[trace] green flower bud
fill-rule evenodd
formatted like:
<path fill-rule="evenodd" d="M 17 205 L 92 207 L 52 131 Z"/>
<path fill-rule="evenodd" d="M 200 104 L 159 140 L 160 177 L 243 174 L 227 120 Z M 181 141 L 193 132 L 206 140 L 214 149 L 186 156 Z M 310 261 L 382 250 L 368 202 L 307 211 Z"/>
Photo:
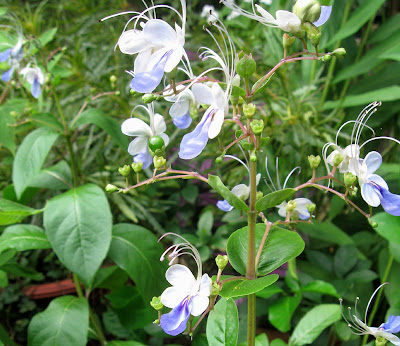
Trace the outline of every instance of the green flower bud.
<path fill-rule="evenodd" d="M 114 192 L 119 191 L 119 188 L 116 186 L 112 184 L 108 184 L 105 188 L 105 191 L 109 193 L 113 193 Z"/>
<path fill-rule="evenodd" d="M 302 23 L 307 22 L 313 23 L 314 22 L 318 20 L 321 14 L 321 7 L 320 3 L 316 0 L 298 0 L 295 4 L 292 12 L 300 19 Z"/>
<path fill-rule="evenodd" d="M 137 97 L 141 95 L 143 94 L 135 91 L 136 90 L 130 89 L 130 94 L 135 97 Z"/>
<path fill-rule="evenodd" d="M 154 156 L 153 159 L 153 163 L 155 168 L 158 169 L 162 167 L 166 164 L 166 159 L 164 157 L 160 156 Z"/>
<path fill-rule="evenodd" d="M 356 180 L 356 176 L 350 172 L 344 174 L 344 182 L 346 187 L 348 188 L 352 186 Z"/>
<path fill-rule="evenodd" d="M 142 171 L 143 163 L 139 161 L 140 162 L 133 162 L 131 165 L 131 166 L 135 173 L 138 173 Z"/>
<path fill-rule="evenodd" d="M 343 157 L 341 154 L 336 154 L 334 157 L 333 163 L 336 167 L 340 165 L 342 162 L 344 158 Z"/>
<path fill-rule="evenodd" d="M 160 320 L 158 319 L 157 319 L 153 321 L 153 324 L 158 324 L 156 325 L 160 324 Z"/>
<path fill-rule="evenodd" d="M 385 346 L 387 345 L 387 341 L 384 337 L 380 336 L 376 338 L 375 342 L 375 346 Z"/>
<path fill-rule="evenodd" d="M 18 115 L 19 114 L 15 111 L 12 111 L 8 114 L 13 117 L 17 117 Z"/>
<path fill-rule="evenodd" d="M 223 160 L 224 159 L 220 156 L 216 158 L 215 161 L 217 164 L 222 164 Z"/>
<path fill-rule="evenodd" d="M 287 49 L 288 48 L 294 43 L 295 39 L 295 37 L 291 37 L 286 33 L 284 33 L 283 38 L 283 47 Z"/>
<path fill-rule="evenodd" d="M 217 266 L 220 270 L 223 270 L 226 266 L 227 265 L 229 260 L 227 255 L 218 255 L 215 259 Z"/>
<path fill-rule="evenodd" d="M 165 144 L 163 138 L 159 136 L 154 136 L 149 139 L 149 149 L 154 152 L 159 149 L 161 149 L 165 148 Z"/>
<path fill-rule="evenodd" d="M 252 103 L 247 103 L 249 104 L 243 104 L 243 113 L 247 118 L 251 119 L 255 113 L 256 109 L 256 106 Z"/>
<path fill-rule="evenodd" d="M 377 222 L 372 220 L 373 219 L 368 219 L 369 223 L 371 226 L 371 227 L 376 228 L 378 227 L 378 223 Z"/>
<path fill-rule="evenodd" d="M 221 288 L 220 288 L 219 284 L 218 284 L 215 282 L 213 282 L 211 288 L 211 292 L 210 296 L 213 297 L 214 297 L 218 295 Z"/>
<path fill-rule="evenodd" d="M 242 96 L 239 96 L 238 105 L 242 105 L 244 102 L 244 100 Z"/>
<path fill-rule="evenodd" d="M 349 195 L 352 197 L 355 197 L 356 196 L 358 191 L 358 187 L 354 187 L 349 191 Z"/>
<path fill-rule="evenodd" d="M 250 156 L 250 161 L 253 162 L 257 162 L 257 157 L 255 153 L 252 153 Z"/>
<path fill-rule="evenodd" d="M 256 201 L 257 201 L 263 197 L 263 192 L 261 191 L 257 191 L 256 197 Z"/>
<path fill-rule="evenodd" d="M 128 165 L 124 165 L 123 167 L 119 167 L 118 170 L 121 175 L 125 177 L 129 176 L 130 172 L 130 166 Z"/>
<path fill-rule="evenodd" d="M 335 49 L 332 53 L 335 57 L 340 58 L 344 57 L 346 55 L 346 51 L 345 48 L 337 48 L 339 49 Z"/>
<path fill-rule="evenodd" d="M 293 212 L 296 207 L 296 202 L 292 200 L 291 200 L 287 203 L 286 210 L 288 212 Z"/>
<path fill-rule="evenodd" d="M 321 37 L 321 33 L 320 32 L 316 34 L 312 34 L 308 36 L 310 40 L 311 43 L 314 47 L 319 45 Z"/>
<path fill-rule="evenodd" d="M 317 206 L 313 203 L 311 204 L 307 204 L 306 207 L 309 212 L 312 213 L 315 211 L 316 207 Z"/>
<path fill-rule="evenodd" d="M 314 155 L 310 155 L 309 157 L 308 155 L 308 159 L 311 169 L 316 169 L 319 165 L 321 161 L 321 157 L 319 155 L 315 156 Z"/>
<path fill-rule="evenodd" d="M 236 71 L 238 75 L 244 78 L 248 78 L 249 77 L 255 72 L 256 68 L 256 63 L 252 57 L 251 53 L 250 55 L 244 55 L 238 62 L 236 66 Z"/>
<path fill-rule="evenodd" d="M 263 120 L 253 120 L 250 124 L 252 130 L 255 135 L 261 135 L 262 132 L 264 128 L 264 124 Z"/>
<path fill-rule="evenodd" d="M 150 304 L 155 310 L 160 311 L 162 310 L 163 306 L 162 302 L 161 301 L 161 297 L 153 297 L 150 303 Z"/>
<path fill-rule="evenodd" d="M 154 101 L 155 100 L 157 96 L 156 96 L 152 94 L 144 94 L 142 97 L 142 101 L 145 103 L 150 103 Z"/>
<path fill-rule="evenodd" d="M 115 75 L 111 75 L 110 77 L 110 81 L 113 85 L 117 80 L 117 77 Z"/>
<path fill-rule="evenodd" d="M 320 56 L 321 61 L 326 62 L 330 61 L 332 59 L 332 55 L 328 54 L 325 55 L 321 57 Z"/>

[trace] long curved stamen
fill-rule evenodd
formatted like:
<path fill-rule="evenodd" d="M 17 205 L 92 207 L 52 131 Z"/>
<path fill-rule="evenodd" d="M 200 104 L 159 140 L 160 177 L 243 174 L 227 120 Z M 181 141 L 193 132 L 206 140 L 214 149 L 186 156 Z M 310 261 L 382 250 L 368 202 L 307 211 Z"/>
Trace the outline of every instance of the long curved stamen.
<path fill-rule="evenodd" d="M 243 161 L 236 157 L 231 155 L 226 155 L 223 157 L 228 158 L 230 158 L 235 160 L 242 164 L 245 167 L 249 174 L 250 174 L 250 171 L 248 167 Z"/>
<path fill-rule="evenodd" d="M 301 168 L 302 167 L 298 166 L 294 168 L 293 168 L 291 172 L 289 173 L 284 182 L 283 189 L 287 188 L 286 187 L 286 185 L 289 179 L 293 173 L 297 170 L 299 170 L 298 175 L 301 173 Z"/>
<path fill-rule="evenodd" d="M 377 137 L 371 138 L 363 143 L 360 147 L 360 149 L 366 144 L 374 140 L 383 139 L 385 139 L 393 141 L 398 144 L 400 144 L 400 140 L 397 140 L 396 138 L 385 136 L 381 136 Z"/>
<path fill-rule="evenodd" d="M 377 293 L 380 289 L 381 288 L 385 285 L 389 284 L 390 283 L 386 282 L 382 284 L 381 284 L 374 292 L 371 297 L 367 305 L 367 306 L 364 319 L 364 323 L 367 324 L 367 316 L 370 305 L 373 299 Z"/>
<path fill-rule="evenodd" d="M 265 162 L 266 172 L 272 186 L 274 191 L 276 191 L 277 190 L 270 175 L 268 168 L 268 158 L 266 155 Z M 278 185 L 279 183 L 279 176 L 278 178 Z M 268 182 L 267 185 L 269 188 Z M 270 189 L 272 190 L 271 187 Z"/>

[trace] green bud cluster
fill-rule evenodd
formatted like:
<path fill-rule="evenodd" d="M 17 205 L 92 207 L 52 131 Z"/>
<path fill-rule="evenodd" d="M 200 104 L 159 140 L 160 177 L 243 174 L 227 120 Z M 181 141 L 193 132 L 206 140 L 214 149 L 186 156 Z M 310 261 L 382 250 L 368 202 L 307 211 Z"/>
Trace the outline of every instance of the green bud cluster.
<path fill-rule="evenodd" d="M 256 197 L 256 201 L 260 200 L 263 196 L 263 192 L 261 191 L 257 191 Z"/>
<path fill-rule="evenodd" d="M 352 187 L 356 180 L 356 176 L 350 172 L 348 172 L 344 174 L 344 183 L 347 188 L 348 188 Z"/>
<path fill-rule="evenodd" d="M 321 57 L 320 58 L 321 61 L 326 62 L 330 61 L 332 59 L 332 55 L 328 54 L 324 55 Z"/>
<path fill-rule="evenodd" d="M 313 203 L 309 204 L 307 204 L 306 207 L 309 213 L 313 213 L 315 211 L 316 207 L 317 206 Z"/>
<path fill-rule="evenodd" d="M 283 38 L 283 47 L 286 49 L 290 47 L 294 42 L 296 37 L 291 37 L 286 33 L 284 33 Z"/>
<path fill-rule="evenodd" d="M 377 222 L 372 220 L 373 219 L 368 219 L 369 223 L 370 223 L 371 227 L 376 228 L 378 227 L 378 223 Z"/>
<path fill-rule="evenodd" d="M 251 53 L 250 55 L 244 55 L 237 63 L 236 67 L 236 71 L 239 76 L 243 78 L 248 78 L 253 75 L 256 69 L 256 63 L 252 57 Z"/>
<path fill-rule="evenodd" d="M 358 191 L 358 187 L 354 187 L 356 186 L 352 187 L 349 191 L 349 195 L 353 197 L 354 197 L 356 196 Z"/>
<path fill-rule="evenodd" d="M 286 208 L 286 212 L 293 212 L 296 207 L 296 202 L 294 200 L 290 200 L 287 204 Z"/>
<path fill-rule="evenodd" d="M 342 162 L 344 158 L 343 157 L 341 154 L 337 154 L 334 156 L 333 163 L 335 167 L 339 166 Z"/>
<path fill-rule="evenodd" d="M 223 156 L 220 156 L 216 158 L 215 161 L 217 164 L 222 164 L 223 162 Z"/>
<path fill-rule="evenodd" d="M 311 169 L 315 170 L 319 165 L 321 161 L 321 157 L 319 155 L 315 156 L 314 155 L 310 155 L 309 157 L 308 155 L 308 159 Z"/>
<path fill-rule="evenodd" d="M 131 166 L 135 173 L 137 173 L 141 172 L 143 167 L 143 163 L 141 162 L 133 162 L 131 165 Z"/>
<path fill-rule="evenodd" d="M 153 163 L 155 168 L 158 169 L 162 167 L 166 164 L 166 159 L 164 157 L 155 155 L 153 158 Z"/>
<path fill-rule="evenodd" d="M 153 297 L 150 303 L 151 306 L 157 311 L 161 311 L 163 307 L 163 305 L 161 301 L 161 297 Z"/>
<path fill-rule="evenodd" d="M 255 135 L 261 135 L 261 132 L 262 134 L 264 128 L 264 124 L 263 120 L 253 120 L 250 124 L 252 130 Z"/>
<path fill-rule="evenodd" d="M 131 169 L 129 165 L 124 165 L 123 167 L 119 167 L 118 170 L 121 175 L 125 177 L 128 177 L 130 173 L 130 169 Z"/>
<path fill-rule="evenodd" d="M 216 264 L 218 268 L 218 269 L 223 270 L 226 266 L 228 264 L 229 260 L 227 255 L 218 255 L 215 259 Z"/>
<path fill-rule="evenodd" d="M 256 110 L 256 106 L 252 103 L 247 103 L 249 104 L 243 104 L 243 114 L 247 117 L 245 118 L 251 119 L 254 115 Z"/>
<path fill-rule="evenodd" d="M 147 104 L 148 103 L 150 103 L 154 101 L 155 99 L 156 101 L 157 96 L 156 96 L 152 94 L 144 94 L 142 97 L 142 101 Z"/>

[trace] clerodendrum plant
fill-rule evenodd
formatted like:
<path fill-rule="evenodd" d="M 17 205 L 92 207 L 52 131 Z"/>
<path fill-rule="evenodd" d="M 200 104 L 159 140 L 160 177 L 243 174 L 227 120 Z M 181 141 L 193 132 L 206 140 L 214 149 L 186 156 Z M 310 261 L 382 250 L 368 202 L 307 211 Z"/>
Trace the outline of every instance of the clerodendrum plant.
<path fill-rule="evenodd" d="M 197 179 L 211 186 L 223 198 L 216 206 L 226 212 L 236 209 L 247 215 L 247 226 L 232 233 L 227 244 L 227 256 L 217 256 L 218 274 L 211 279 L 207 274 L 203 275 L 200 255 L 196 248 L 183 237 L 176 234 L 180 241 L 169 247 L 162 256 L 161 261 L 169 253 L 170 266 L 165 275 L 171 286 L 162 292 L 160 297 L 154 297 L 151 304 L 158 312 L 159 317 L 156 321 L 167 334 L 174 336 L 184 332 L 192 336 L 200 322 L 209 315 L 207 326 L 207 338 L 210 345 L 225 343 L 235 346 L 238 335 L 237 309 L 232 299 L 238 297 L 248 297 L 247 345 L 255 345 L 256 327 L 256 306 L 255 293 L 274 283 L 279 277 L 270 273 L 284 263 L 289 262 L 289 267 L 294 265 L 294 259 L 303 251 L 304 243 L 298 234 L 291 230 L 299 223 L 311 223 L 316 207 L 307 197 L 292 198 L 305 188 L 315 188 L 337 195 L 364 215 L 372 225 L 371 208 L 381 205 L 388 214 L 400 216 L 400 196 L 392 193 L 384 179 L 375 173 L 383 161 L 381 155 L 375 151 L 362 155 L 364 144 L 377 139 L 387 139 L 400 144 L 399 140 L 389 137 L 374 137 L 360 145 L 360 136 L 364 129 L 374 131 L 366 123 L 381 103 L 373 102 L 365 108 L 355 120 L 343 124 L 338 131 L 335 143 L 327 143 L 321 151 L 328 175 L 317 177 L 316 170 L 321 160 L 320 156 L 308 156 L 313 175 L 309 180 L 295 188 L 287 188 L 288 179 L 297 167 L 292 170 L 282 187 L 278 180 L 276 189 L 268 172 L 267 159 L 263 153 L 269 138 L 263 136 L 265 129 L 253 100 L 256 94 L 262 92 L 273 75 L 282 65 L 304 60 L 322 62 L 346 54 L 342 47 L 332 52 L 319 52 L 318 48 L 321 37 L 320 28 L 330 17 L 332 6 L 323 6 L 316 0 L 297 0 L 292 12 L 279 10 L 275 17 L 260 6 L 252 4 L 252 11 L 243 10 L 231 0 L 222 0 L 223 4 L 237 13 L 268 26 L 285 31 L 283 35 L 284 57 L 269 71 L 264 71 L 261 78 L 253 84 L 252 78 L 257 66 L 251 54 L 238 53 L 226 27 L 217 17 L 209 16 L 214 19 L 206 29 L 215 47 L 199 47 L 199 59 L 212 61 L 214 66 L 195 74 L 185 49 L 186 2 L 182 0 L 180 11 L 166 4 L 151 5 L 142 12 L 126 12 L 104 18 L 108 19 L 119 15 L 132 14 L 117 43 L 121 52 L 134 56 L 133 70 L 126 72 L 133 77 L 129 85 L 135 95 L 142 94 L 146 106 L 136 106 L 146 111 L 147 122 L 131 117 L 122 123 L 122 133 L 134 137 L 127 150 L 133 157 L 133 165 L 120 168 L 120 173 L 126 177 L 127 185 L 124 189 L 110 184 L 106 189 L 110 192 L 126 193 L 149 183 L 172 179 Z M 190 160 L 200 156 L 210 140 L 218 140 L 220 151 L 215 161 L 218 165 L 225 159 L 235 160 L 248 171 L 249 185 L 242 183 L 230 189 L 215 175 L 202 176 L 196 172 L 175 169 L 166 165 L 169 140 L 165 119 L 155 112 L 154 100 L 165 101 L 174 125 L 184 131 L 178 154 L 181 159 Z M 389 333 L 398 332 L 399 316 L 391 316 L 388 323 L 373 329 L 355 317 L 351 330 L 359 334 L 373 334 L 379 344 L 386 343 L 386 338 L 397 345 L 397 338 Z M 260 179 L 261 162 L 266 162 L 267 175 L 274 191 L 264 196 L 257 188 Z M 179 20 L 173 26 L 158 17 L 156 11 L 165 7 L 175 13 Z M 338 142 L 340 133 L 347 124 L 353 124 L 351 143 L 342 148 Z M 179 256 L 191 256 L 197 264 L 196 276 L 184 265 L 175 263 Z M 371 207 L 368 213 L 350 199 L 357 194 L 356 180 L 360 185 L 362 199 Z M 284 219 L 273 223 L 263 213 L 270 208 L 277 208 Z M 225 341 L 218 340 L 217 327 L 226 318 L 231 326 L 225 330 Z M 221 274 L 229 260 L 231 265 L 241 276 L 223 278 Z M 140 171 L 154 165 L 152 177 L 141 181 Z M 290 54 L 289 50 L 296 39 L 301 41 L 304 50 Z M 233 132 L 229 143 L 223 143 L 222 129 Z M 241 159 L 230 152 L 239 147 Z M 307 40 L 314 50 L 307 49 Z M 204 112 L 198 121 L 199 109 Z M 334 177 L 338 170 L 343 177 Z"/>

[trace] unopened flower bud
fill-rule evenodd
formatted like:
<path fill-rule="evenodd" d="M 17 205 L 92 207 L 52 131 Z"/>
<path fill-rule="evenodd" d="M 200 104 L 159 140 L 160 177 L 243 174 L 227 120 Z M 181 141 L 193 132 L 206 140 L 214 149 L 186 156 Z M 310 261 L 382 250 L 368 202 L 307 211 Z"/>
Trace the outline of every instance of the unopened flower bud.
<path fill-rule="evenodd" d="M 131 165 L 131 166 L 135 173 L 138 173 L 142 171 L 143 166 L 143 162 L 139 162 L 141 161 L 137 162 L 133 162 Z"/>
<path fill-rule="evenodd" d="M 249 104 L 243 104 L 243 113 L 247 118 L 251 119 L 254 115 L 256 110 L 256 106 L 252 103 L 247 103 Z"/>
<path fill-rule="evenodd" d="M 250 156 L 250 161 L 253 162 L 257 162 L 257 157 L 255 153 L 252 153 Z"/>
<path fill-rule="evenodd" d="M 244 101 L 243 97 L 239 96 L 238 103 L 238 105 L 242 105 L 244 102 Z"/>
<path fill-rule="evenodd" d="M 150 304 L 155 310 L 160 311 L 162 310 L 163 306 L 162 302 L 161 301 L 161 297 L 153 297 L 150 303 Z"/>
<path fill-rule="evenodd" d="M 380 336 L 378 336 L 375 340 L 375 346 L 385 346 L 387 345 L 387 341 L 384 337 Z"/>
<path fill-rule="evenodd" d="M 371 227 L 376 228 L 378 227 L 378 223 L 377 222 L 372 220 L 373 219 L 368 219 L 369 223 L 370 223 Z"/>
<path fill-rule="evenodd" d="M 215 261 L 217 265 L 218 269 L 223 270 L 226 266 L 227 265 L 229 260 L 227 255 L 218 255 L 215 259 Z"/>
<path fill-rule="evenodd" d="M 19 114 L 15 111 L 12 111 L 8 114 L 13 117 L 17 117 L 18 115 Z"/>
<path fill-rule="evenodd" d="M 315 170 L 319 165 L 321 161 L 321 157 L 319 155 L 315 156 L 314 155 L 310 155 L 309 157 L 308 155 L 308 159 L 311 169 Z"/>
<path fill-rule="evenodd" d="M 114 84 L 117 80 L 117 77 L 115 75 L 111 75 L 110 78 L 110 83 Z"/>
<path fill-rule="evenodd" d="M 358 191 L 358 187 L 354 187 L 349 191 L 349 195 L 352 197 L 355 197 L 356 196 Z"/>
<path fill-rule="evenodd" d="M 144 94 L 142 97 L 142 101 L 145 103 L 150 103 L 154 101 L 155 100 L 157 96 L 156 96 L 152 94 Z"/>
<path fill-rule="evenodd" d="M 224 159 L 220 156 L 216 158 L 215 161 L 217 164 L 222 164 L 223 160 Z"/>
<path fill-rule="evenodd" d="M 263 192 L 261 191 L 257 191 L 256 197 L 256 201 L 260 200 L 263 196 Z"/>
<path fill-rule="evenodd" d="M 154 156 L 153 159 L 153 163 L 155 168 L 158 169 L 162 167 L 166 164 L 166 159 L 164 157 L 160 156 Z"/>
<path fill-rule="evenodd" d="M 287 204 L 286 208 L 286 212 L 293 212 L 296 207 L 296 202 L 294 200 L 290 200 Z"/>
<path fill-rule="evenodd" d="M 264 124 L 263 120 L 253 120 L 250 124 L 252 130 L 255 135 L 261 135 L 262 132 L 264 128 Z"/>
<path fill-rule="evenodd" d="M 119 191 L 119 188 L 116 186 L 112 184 L 108 184 L 105 188 L 105 191 L 109 193 L 113 193 L 114 192 Z"/>
<path fill-rule="evenodd" d="M 302 23 L 307 22 L 313 23 L 314 22 L 318 20 L 321 14 L 321 7 L 320 3 L 316 0 L 298 0 L 295 4 L 293 8 L 293 13 L 300 19 Z"/>
<path fill-rule="evenodd" d="M 215 282 L 213 282 L 211 286 L 211 292 L 210 297 L 214 297 L 218 295 L 221 288 L 220 285 Z"/>
<path fill-rule="evenodd" d="M 346 51 L 345 48 L 338 48 L 336 49 L 331 53 L 335 56 L 335 57 L 340 58 L 344 57 L 346 55 Z"/>
<path fill-rule="evenodd" d="M 335 154 L 333 162 L 334 166 L 336 166 L 336 167 L 340 165 L 342 162 L 344 158 L 343 157 L 341 154 Z"/>
<path fill-rule="evenodd" d="M 330 61 L 332 59 L 332 55 L 328 54 L 325 55 L 322 55 L 324 56 L 320 57 L 321 61 L 326 62 Z"/>
<path fill-rule="evenodd" d="M 135 97 L 137 97 L 143 94 L 141 93 L 140 93 L 132 89 L 130 89 L 130 94 Z"/>
<path fill-rule="evenodd" d="M 118 170 L 121 175 L 125 177 L 129 176 L 130 172 L 130 166 L 128 165 L 124 165 L 123 167 L 119 167 Z"/>
<path fill-rule="evenodd" d="M 283 46 L 284 48 L 288 48 L 294 43 L 295 39 L 295 37 L 291 37 L 286 33 L 284 33 L 283 38 Z"/>
<path fill-rule="evenodd" d="M 320 32 L 316 34 L 311 34 L 308 36 L 310 40 L 311 43 L 314 47 L 319 45 L 321 37 L 321 33 Z"/>
<path fill-rule="evenodd" d="M 313 203 L 309 204 L 307 204 L 306 207 L 309 213 L 313 213 L 315 211 L 316 207 L 317 206 Z"/>
<path fill-rule="evenodd" d="M 344 174 L 344 182 L 346 187 L 348 188 L 352 186 L 356 180 L 356 176 L 350 172 L 348 172 Z"/>
<path fill-rule="evenodd" d="M 238 62 L 236 66 L 236 71 L 241 77 L 246 78 L 250 77 L 255 71 L 256 69 L 256 63 L 252 57 L 251 53 L 250 55 L 244 55 Z"/>

